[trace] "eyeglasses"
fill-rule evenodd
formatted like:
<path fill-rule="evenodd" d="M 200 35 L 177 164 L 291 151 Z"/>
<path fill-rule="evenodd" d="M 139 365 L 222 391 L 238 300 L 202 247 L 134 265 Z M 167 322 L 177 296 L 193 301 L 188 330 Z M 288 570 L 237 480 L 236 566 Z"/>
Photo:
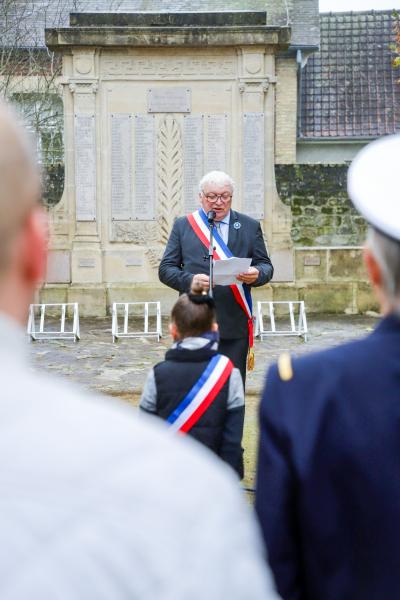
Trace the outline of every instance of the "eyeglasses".
<path fill-rule="evenodd" d="M 222 202 L 226 202 L 230 200 L 232 198 L 232 194 L 230 194 L 226 192 L 222 194 L 216 194 L 212 193 L 206 194 L 205 195 L 203 191 L 203 194 L 207 200 L 211 203 L 216 203 L 220 198 Z"/>

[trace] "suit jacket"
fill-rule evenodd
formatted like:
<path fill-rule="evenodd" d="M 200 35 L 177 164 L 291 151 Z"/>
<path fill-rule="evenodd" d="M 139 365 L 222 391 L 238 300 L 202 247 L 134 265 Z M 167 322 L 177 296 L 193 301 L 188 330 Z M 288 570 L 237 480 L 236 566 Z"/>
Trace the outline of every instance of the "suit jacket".
<path fill-rule="evenodd" d="M 279 593 L 287 600 L 399 600 L 400 593 L 400 319 L 392 315 L 384 319 L 373 333 L 366 338 L 293 361 L 293 378 L 282 382 L 276 367 L 271 367 L 261 402 L 261 432 L 257 481 L 256 508 L 260 519 Z"/>
<path fill-rule="evenodd" d="M 200 273 L 208 274 L 209 267 L 208 260 L 208 251 L 196 235 L 186 217 L 176 219 L 159 268 L 159 279 L 165 284 L 181 293 L 188 292 L 194 275 Z M 273 268 L 266 249 L 259 221 L 231 209 L 228 240 L 228 246 L 234 256 L 252 258 L 252 263 L 259 271 L 259 277 L 253 286 L 262 286 L 272 278 Z M 237 303 L 229 286 L 215 286 L 214 295 L 221 338 L 238 338 L 247 337 L 248 333 L 247 316 Z M 239 223 L 240 227 L 235 227 L 234 223 Z"/>

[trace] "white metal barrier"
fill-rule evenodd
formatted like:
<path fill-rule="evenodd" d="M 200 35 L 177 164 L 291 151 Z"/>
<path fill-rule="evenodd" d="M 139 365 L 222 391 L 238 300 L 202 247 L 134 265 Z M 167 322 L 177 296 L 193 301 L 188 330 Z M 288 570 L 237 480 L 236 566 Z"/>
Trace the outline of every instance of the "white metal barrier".
<path fill-rule="evenodd" d="M 259 301 L 257 304 L 257 309 L 255 335 L 260 337 L 262 341 L 264 337 L 273 336 L 298 336 L 303 337 L 304 341 L 307 341 L 307 337 L 308 329 L 304 301 Z M 287 306 L 289 321 L 289 329 L 277 329 L 275 309 L 277 305 L 284 310 Z M 269 317 L 269 329 L 265 329 L 264 319 Z M 268 308 L 268 314 L 264 315 L 263 308 L 266 304 Z M 296 308 L 298 311 L 298 315 L 295 314 Z"/>
<path fill-rule="evenodd" d="M 158 342 L 162 335 L 161 312 L 161 306 L 159 301 L 154 301 L 152 302 L 131 302 L 121 303 L 115 302 L 112 306 L 112 337 L 114 343 L 118 338 L 127 337 L 157 337 Z M 129 331 L 128 328 L 130 312 L 130 308 L 137 306 L 144 306 L 144 331 Z M 149 319 L 150 315 L 149 310 L 150 305 L 155 307 L 156 330 L 149 330 Z M 123 324 L 122 331 L 119 327 L 118 319 L 119 313 L 122 313 L 123 319 Z"/>
<path fill-rule="evenodd" d="M 71 339 L 75 342 L 80 339 L 79 314 L 79 310 L 78 303 L 47 303 L 43 304 L 30 304 L 27 332 L 32 341 L 47 339 Z M 46 309 L 51 307 L 51 312 L 56 313 L 60 312 L 60 324 L 59 329 L 52 328 L 46 329 L 46 321 L 45 323 Z M 66 323 L 69 318 L 69 314 L 72 310 L 72 330 L 66 330 Z M 54 314 L 49 316 L 54 317 Z"/>

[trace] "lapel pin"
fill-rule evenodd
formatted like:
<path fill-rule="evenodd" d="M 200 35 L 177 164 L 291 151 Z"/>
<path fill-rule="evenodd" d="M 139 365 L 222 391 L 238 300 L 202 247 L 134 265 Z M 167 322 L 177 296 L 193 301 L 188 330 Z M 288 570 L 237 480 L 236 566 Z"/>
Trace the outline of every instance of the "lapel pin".
<path fill-rule="evenodd" d="M 241 228 L 241 223 L 239 221 L 235 221 L 233 225 L 234 228 L 238 230 L 239 229 Z"/>

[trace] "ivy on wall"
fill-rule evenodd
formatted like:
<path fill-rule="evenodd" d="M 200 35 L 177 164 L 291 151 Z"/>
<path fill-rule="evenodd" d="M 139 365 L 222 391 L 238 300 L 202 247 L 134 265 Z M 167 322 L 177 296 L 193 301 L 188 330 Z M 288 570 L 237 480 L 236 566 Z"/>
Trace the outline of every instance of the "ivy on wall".
<path fill-rule="evenodd" d="M 48 164 L 43 166 L 42 176 L 43 186 L 43 201 L 46 206 L 51 207 L 57 204 L 61 199 L 64 188 L 64 163 L 59 163 L 55 164 Z"/>
<path fill-rule="evenodd" d="M 365 238 L 366 222 L 357 212 L 352 205 L 347 194 L 347 165 L 339 165 L 313 164 L 308 165 L 275 165 L 277 189 L 281 199 L 285 204 L 291 207 L 292 217 L 292 238 L 295 246 L 347 246 L 362 245 Z"/>

